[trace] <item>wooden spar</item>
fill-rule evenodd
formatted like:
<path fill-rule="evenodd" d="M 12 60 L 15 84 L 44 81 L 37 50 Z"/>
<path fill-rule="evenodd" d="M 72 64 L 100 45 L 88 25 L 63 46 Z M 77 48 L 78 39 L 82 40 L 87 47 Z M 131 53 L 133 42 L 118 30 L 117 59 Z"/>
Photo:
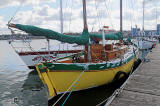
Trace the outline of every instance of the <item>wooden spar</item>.
<path fill-rule="evenodd" d="M 122 4 L 122 0 L 120 0 L 120 32 L 123 33 L 123 11 Z M 121 43 L 124 41 L 120 40 L 120 44 Z"/>
<path fill-rule="evenodd" d="M 60 0 L 60 18 L 61 30 L 60 28 L 62 34 L 63 32 L 63 11 L 62 0 Z"/>
<path fill-rule="evenodd" d="M 88 30 L 87 19 L 86 5 L 86 0 L 82 0 L 83 2 L 83 16 L 84 26 L 84 30 Z M 89 40 L 89 45 L 87 46 L 86 44 L 85 49 L 86 50 L 87 50 L 87 56 L 84 57 L 88 59 L 84 59 L 87 60 L 89 62 L 91 61 L 91 57 L 90 53 L 91 55 L 90 46 L 90 37 Z M 86 49 L 86 48 L 87 48 L 88 49 Z"/>
<path fill-rule="evenodd" d="M 83 0 L 83 15 L 84 27 L 85 30 L 88 30 L 87 22 L 87 18 L 86 15 L 87 17 L 86 6 L 86 0 Z"/>
<path fill-rule="evenodd" d="M 122 10 L 122 0 L 120 0 L 120 32 L 124 31 L 123 30 L 123 26 L 122 17 L 123 17 Z"/>

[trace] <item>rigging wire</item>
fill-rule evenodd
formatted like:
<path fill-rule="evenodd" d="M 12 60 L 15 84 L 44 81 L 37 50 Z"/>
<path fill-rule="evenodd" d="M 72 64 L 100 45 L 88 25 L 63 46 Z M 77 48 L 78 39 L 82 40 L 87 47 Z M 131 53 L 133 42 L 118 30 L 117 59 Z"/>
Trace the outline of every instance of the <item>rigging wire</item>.
<path fill-rule="evenodd" d="M 102 4 L 97 1 L 97 8 L 99 10 L 99 12 L 98 10 L 100 22 L 101 23 L 101 27 L 103 26 L 102 22 L 103 24 L 102 20 L 102 16 L 103 14 L 100 10 L 101 9 L 101 10 L 103 9 L 101 8 L 100 7 L 100 4 Z M 100 9 L 99 9 L 98 8 L 100 8 Z"/>
<path fill-rule="evenodd" d="M 131 0 L 131 1 L 126 0 L 126 2 L 125 2 L 125 8 L 126 8 L 126 10 L 128 10 L 127 12 L 129 12 L 129 17 L 128 18 L 130 20 L 130 25 L 128 24 L 127 23 L 128 23 L 127 20 L 126 21 L 124 20 L 124 23 L 126 25 L 126 28 L 129 28 L 129 27 L 132 28 L 133 24 L 134 13 L 132 14 L 133 11 L 134 10 L 133 1 Z M 129 10 L 128 9 L 129 9 Z M 126 23 L 126 24 L 125 23 Z"/>
<path fill-rule="evenodd" d="M 123 28 L 125 29 L 125 28 L 128 28 L 129 24 L 127 24 L 128 22 L 127 22 L 129 17 L 126 20 L 123 20 Z M 128 6 L 127 6 L 127 0 L 124 0 L 124 1 L 122 5 L 124 4 L 124 6 L 123 6 L 125 8 L 124 10 L 129 10 L 127 9 Z M 125 17 L 126 16 L 126 14 L 123 14 L 123 17 Z M 128 11 L 126 11 L 128 13 Z M 124 28 L 124 27 L 126 27 Z M 126 24 L 125 24 L 126 23 Z M 125 25 L 125 26 L 124 25 Z"/>
<path fill-rule="evenodd" d="M 110 21 L 112 27 L 112 29 L 115 28 L 113 27 L 112 18 L 111 18 L 111 14 L 109 10 L 109 4 L 110 4 L 110 0 L 108 0 L 108 3 L 106 2 L 106 0 L 104 0 L 105 6 L 107 11 L 106 12 Z M 108 5 L 107 5 L 108 4 Z"/>
<path fill-rule="evenodd" d="M 137 4 L 135 2 L 135 0 L 131 0 L 131 4 L 133 17 L 133 21 L 135 24 L 136 26 L 137 24 L 137 22 L 135 16 L 135 5 L 133 4 Z"/>
<path fill-rule="evenodd" d="M 68 0 L 66 1 L 65 8 L 67 8 L 65 9 L 65 12 L 63 13 L 64 14 L 64 20 L 68 20 L 69 18 L 68 29 L 70 33 L 70 27 L 72 23 L 71 21 L 72 21 L 73 0 Z M 67 14 L 64 13 L 67 13 L 69 11 L 71 13 L 71 15 L 69 15 L 69 17 L 67 16 Z M 70 9 L 69 7 L 71 7 Z M 69 4 L 71 4 L 69 5 Z M 70 6 L 71 5 L 71 6 Z"/>
<path fill-rule="evenodd" d="M 12 37 L 15 33 L 14 31 L 10 26 L 9 28 L 9 24 L 10 24 L 12 20 L 14 20 L 16 15 L 21 8 L 22 8 L 23 4 L 23 2 L 21 2 L 19 6 L 16 10 L 11 17 L 11 18 L 8 22 L 8 28 L 10 31 L 12 35 Z M 13 37 L 10 39 L 13 41 Z"/>
<path fill-rule="evenodd" d="M 63 17 L 64 15 L 63 20 L 68 20 L 67 19 L 67 17 L 65 13 L 69 10 L 68 9 L 69 5 L 68 7 L 69 0 L 67 0 L 64 8 L 66 8 L 62 10 L 65 11 L 63 13 Z M 65 25 L 65 21 L 63 22 Z"/>
<path fill-rule="evenodd" d="M 72 2 L 71 7 L 71 12 L 69 25 L 69 33 L 70 31 L 70 27 L 72 23 L 72 14 L 73 4 L 73 0 L 72 0 L 71 4 Z"/>
<path fill-rule="evenodd" d="M 11 18 L 8 22 L 8 24 L 9 25 L 11 21 L 15 19 L 15 17 L 18 12 L 19 10 L 20 12 L 20 10 L 24 4 L 24 2 L 22 1 L 19 6 L 16 10 L 11 17 Z M 12 30 L 13 31 L 8 25 L 8 30 L 9 28 L 11 31 L 11 33 L 13 33 Z"/>
<path fill-rule="evenodd" d="M 95 18 L 95 20 L 92 24 L 92 27 L 91 32 L 94 32 L 95 24 L 96 24 L 98 20 Z M 97 13 L 96 14 L 97 16 Z M 99 28 L 100 28 L 100 27 L 99 26 Z"/>
<path fill-rule="evenodd" d="M 16 15 L 21 8 L 22 8 L 23 4 L 23 3 L 22 1 L 19 7 L 18 7 L 14 13 L 11 18 L 8 22 L 9 23 L 13 20 L 14 20 Z"/>
<path fill-rule="evenodd" d="M 155 16 L 156 20 L 155 24 L 156 22 L 156 26 L 157 28 L 158 19 L 157 21 L 158 17 L 158 13 L 157 8 L 157 4 L 155 2 Z"/>
<path fill-rule="evenodd" d="M 129 17 L 126 16 L 127 18 L 126 20 L 124 20 L 124 25 L 127 25 L 123 27 L 126 27 L 127 30 L 129 27 L 131 28 L 132 27 L 132 21 L 131 21 L 131 13 L 129 13 Z M 129 9 L 130 8 L 128 0 L 125 0 L 126 2 L 125 2 L 125 8 L 126 8 L 126 10 L 129 10 L 129 11 L 127 11 L 127 13 L 132 11 Z M 126 21 L 130 20 L 130 25 L 128 24 L 127 23 L 129 23 L 129 22 Z M 124 17 L 125 17 L 125 15 L 127 15 L 127 14 L 124 14 Z M 126 23 L 126 24 L 125 24 Z M 130 27 L 131 26 L 131 27 Z"/>
<path fill-rule="evenodd" d="M 101 29 L 101 26 L 100 17 L 98 13 L 98 7 L 96 3 L 96 0 L 95 1 L 95 5 L 97 16 L 99 25 L 99 29 Z"/>
<path fill-rule="evenodd" d="M 16 15 L 20 10 L 24 4 L 23 0 L 22 3 L 21 1 L 19 6 L 13 14 L 8 22 L 8 28 L 11 32 L 12 36 L 13 35 L 15 34 L 13 29 L 9 27 L 9 23 L 10 24 L 12 20 L 14 20 Z M 13 39 L 12 38 L 12 40 L 13 40 Z"/>
<path fill-rule="evenodd" d="M 133 23 L 133 18 L 131 12 L 132 14 L 131 3 L 128 2 L 128 4 L 130 12 L 130 25 L 132 29 Z M 131 1 L 132 3 L 132 0 Z"/>
<path fill-rule="evenodd" d="M 92 32 L 93 32 L 95 25 L 98 20 L 98 23 L 99 23 L 99 29 L 101 29 L 102 21 L 101 21 L 102 16 L 100 16 L 100 13 L 98 12 L 98 3 L 96 2 L 96 0 L 95 1 L 94 3 L 95 3 L 95 9 L 96 9 L 97 20 L 93 23 Z M 113 27 L 113 23 L 112 23 L 113 22 L 111 17 L 113 17 L 111 16 L 111 13 L 109 9 L 109 5 L 110 5 L 110 0 L 108 0 L 108 3 L 107 2 L 106 0 L 104 0 L 104 4 L 103 4 L 105 7 L 107 11 L 105 11 L 108 16 L 108 18 L 109 18 L 111 25 L 112 28 L 115 28 Z M 107 5 L 108 4 L 108 5 Z"/>
<path fill-rule="evenodd" d="M 110 21 L 111 27 L 114 28 L 113 23 L 112 22 L 114 22 L 112 21 L 112 18 L 111 18 L 112 16 L 111 16 L 111 13 L 109 9 L 110 0 L 106 1 L 106 0 L 104 0 L 104 4 L 103 5 L 105 6 L 106 10 L 105 12 L 106 12 L 107 15 Z M 101 26 L 102 26 L 102 15 L 99 13 L 98 7 L 100 6 L 98 5 L 98 1 L 96 2 L 96 0 L 95 1 L 96 14 L 97 14 L 98 23 L 99 23 L 99 29 L 101 29 Z M 104 25 L 105 23 L 103 24 Z M 107 2 L 108 2 L 108 3 Z M 108 5 L 107 4 L 108 4 Z"/>

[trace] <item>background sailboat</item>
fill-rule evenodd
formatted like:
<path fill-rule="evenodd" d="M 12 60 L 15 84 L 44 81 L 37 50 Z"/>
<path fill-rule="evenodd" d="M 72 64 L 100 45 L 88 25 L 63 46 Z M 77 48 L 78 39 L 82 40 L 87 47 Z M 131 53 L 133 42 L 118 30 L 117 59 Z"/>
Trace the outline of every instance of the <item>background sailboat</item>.
<path fill-rule="evenodd" d="M 139 49 L 143 50 L 147 50 L 152 49 L 154 44 L 156 41 L 151 39 L 147 38 L 145 34 L 144 22 L 145 14 L 145 0 L 143 0 L 143 18 L 142 22 L 143 20 L 142 29 L 142 36 L 141 34 L 142 38 L 141 36 L 140 41 L 138 38 L 138 43 Z"/>

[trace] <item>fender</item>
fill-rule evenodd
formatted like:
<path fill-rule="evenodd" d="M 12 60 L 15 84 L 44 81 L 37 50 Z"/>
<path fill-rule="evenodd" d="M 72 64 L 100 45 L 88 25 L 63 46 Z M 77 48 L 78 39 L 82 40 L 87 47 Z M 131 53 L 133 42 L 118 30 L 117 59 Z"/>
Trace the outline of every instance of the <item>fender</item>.
<path fill-rule="evenodd" d="M 123 75 L 124 78 L 127 78 L 128 76 L 128 74 L 127 73 L 123 71 L 118 71 L 120 72 L 117 72 L 114 78 L 114 81 L 118 81 L 119 80 L 121 75 Z"/>

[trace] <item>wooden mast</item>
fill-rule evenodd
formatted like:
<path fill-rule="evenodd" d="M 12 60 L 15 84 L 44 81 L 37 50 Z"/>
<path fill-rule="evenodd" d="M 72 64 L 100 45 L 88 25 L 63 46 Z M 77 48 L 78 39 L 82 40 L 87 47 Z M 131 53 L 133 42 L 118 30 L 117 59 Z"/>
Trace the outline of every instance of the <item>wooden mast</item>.
<path fill-rule="evenodd" d="M 87 22 L 87 18 L 86 5 L 86 0 L 83 0 L 83 15 L 84 27 L 85 30 L 88 30 Z"/>
<path fill-rule="evenodd" d="M 120 31 L 123 35 L 123 20 L 122 22 L 123 16 L 123 11 L 122 4 L 122 0 L 120 0 Z M 119 49 L 120 55 L 120 61 L 121 59 L 120 64 L 122 63 L 122 54 Z M 121 43 L 124 41 L 120 40 L 120 44 Z"/>
<path fill-rule="evenodd" d="M 84 30 L 87 31 L 88 31 L 87 18 L 86 4 L 86 0 L 82 0 L 83 6 L 83 16 Z M 90 47 L 90 37 L 89 39 L 89 45 L 85 45 L 85 51 L 87 51 L 87 54 L 85 56 L 85 61 L 91 62 L 89 61 L 91 61 L 91 57 L 90 52 L 91 52 Z"/>

